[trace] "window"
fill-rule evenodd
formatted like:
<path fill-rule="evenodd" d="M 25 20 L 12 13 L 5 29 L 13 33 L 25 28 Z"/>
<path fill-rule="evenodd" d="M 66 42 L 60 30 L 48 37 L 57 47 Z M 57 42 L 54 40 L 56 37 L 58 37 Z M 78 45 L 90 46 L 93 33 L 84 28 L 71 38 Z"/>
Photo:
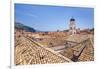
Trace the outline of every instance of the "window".
<path fill-rule="evenodd" d="M 72 27 L 69 28 L 72 30 Z"/>

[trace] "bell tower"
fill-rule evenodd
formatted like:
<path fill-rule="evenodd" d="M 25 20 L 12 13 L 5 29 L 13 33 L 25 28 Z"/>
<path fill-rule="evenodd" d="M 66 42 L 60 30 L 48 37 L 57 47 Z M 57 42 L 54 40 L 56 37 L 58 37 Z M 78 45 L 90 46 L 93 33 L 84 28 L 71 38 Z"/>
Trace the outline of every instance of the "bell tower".
<path fill-rule="evenodd" d="M 71 18 L 69 22 L 70 22 L 69 25 L 69 34 L 72 35 L 76 34 L 76 28 L 75 19 L 73 18 Z"/>

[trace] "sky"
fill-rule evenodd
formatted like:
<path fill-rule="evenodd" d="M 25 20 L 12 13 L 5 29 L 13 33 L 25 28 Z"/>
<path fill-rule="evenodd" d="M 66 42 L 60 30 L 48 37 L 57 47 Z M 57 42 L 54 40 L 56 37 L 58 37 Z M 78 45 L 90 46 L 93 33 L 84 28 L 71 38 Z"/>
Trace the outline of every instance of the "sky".
<path fill-rule="evenodd" d="M 69 22 L 72 17 L 75 19 L 76 27 L 77 28 L 83 29 L 88 28 L 94 28 L 94 10 L 93 8 L 77 7 L 62 6 L 58 6 L 42 5 L 26 4 L 17 4 L 19 3 L 15 4 L 15 8 L 14 12 L 15 10 L 14 16 L 15 14 L 14 18 L 15 16 L 15 22 L 19 22 L 23 24 L 31 27 L 39 31 L 55 31 L 59 30 L 62 31 L 68 29 L 69 29 Z"/>

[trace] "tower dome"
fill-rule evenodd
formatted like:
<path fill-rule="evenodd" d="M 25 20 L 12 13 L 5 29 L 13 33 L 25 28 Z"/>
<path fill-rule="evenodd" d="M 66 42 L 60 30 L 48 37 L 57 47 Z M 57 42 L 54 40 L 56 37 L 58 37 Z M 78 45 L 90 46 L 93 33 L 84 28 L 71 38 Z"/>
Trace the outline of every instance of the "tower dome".
<path fill-rule="evenodd" d="M 75 19 L 73 18 L 71 18 L 70 21 L 75 21 Z"/>

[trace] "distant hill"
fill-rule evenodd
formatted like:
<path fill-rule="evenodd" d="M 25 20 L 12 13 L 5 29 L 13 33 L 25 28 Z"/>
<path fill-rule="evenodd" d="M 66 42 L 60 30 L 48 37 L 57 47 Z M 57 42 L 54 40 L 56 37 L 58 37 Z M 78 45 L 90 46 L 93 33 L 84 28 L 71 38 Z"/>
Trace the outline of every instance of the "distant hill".
<path fill-rule="evenodd" d="M 36 30 L 35 29 L 30 27 L 18 22 L 15 22 L 15 29 L 20 30 L 24 30 L 28 32 L 36 32 Z"/>

